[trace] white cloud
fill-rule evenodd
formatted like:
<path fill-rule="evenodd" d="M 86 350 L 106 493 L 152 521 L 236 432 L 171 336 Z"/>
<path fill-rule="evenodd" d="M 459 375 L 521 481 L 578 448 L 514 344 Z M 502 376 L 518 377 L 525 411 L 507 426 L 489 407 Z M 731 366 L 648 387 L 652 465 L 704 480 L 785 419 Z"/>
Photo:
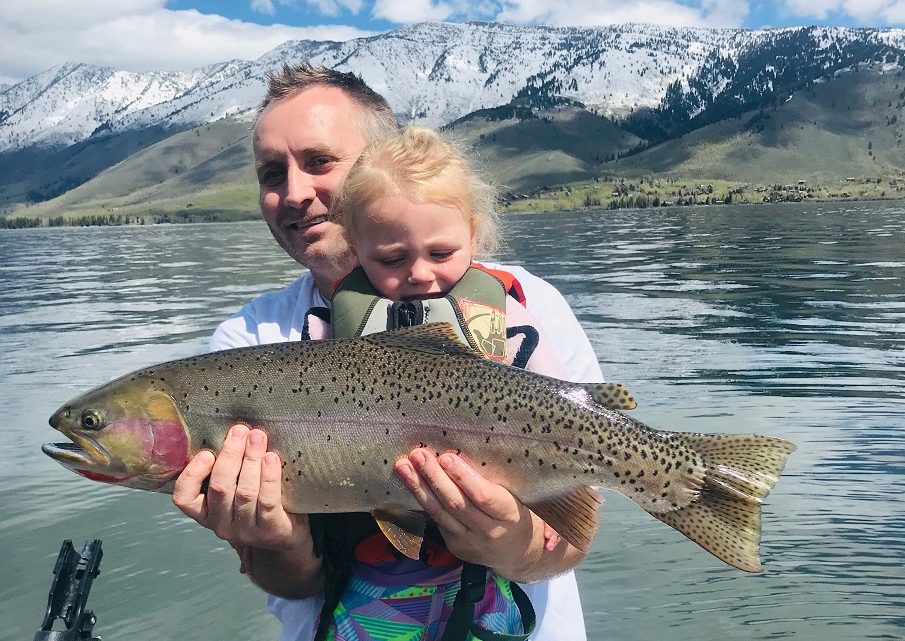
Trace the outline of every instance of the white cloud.
<path fill-rule="evenodd" d="M 353 27 L 338 25 L 295 27 L 277 24 L 267 26 L 203 14 L 193 10 L 173 11 L 164 8 L 165 0 L 119 0 L 116 4 L 103 0 L 80 0 L 79 4 L 62 0 L 33 0 L 28 3 L 4 2 L 0 8 L 0 81 L 18 81 L 66 61 L 81 62 L 137 71 L 186 69 L 236 58 L 253 60 L 287 40 L 304 39 L 343 41 L 373 34 Z M 79 11 L 69 9 L 71 4 L 78 4 Z"/>
<path fill-rule="evenodd" d="M 275 15 L 275 7 L 272 0 L 251 0 L 250 4 L 251 10 L 268 15 Z"/>
<path fill-rule="evenodd" d="M 883 11 L 882 15 L 888 25 L 901 25 L 905 24 L 905 0 L 901 0 L 894 3 Z"/>
<path fill-rule="evenodd" d="M 858 25 L 867 26 L 896 25 L 905 22 L 905 0 L 785 0 L 785 7 L 795 16 L 820 20 L 825 20 L 831 16 L 836 15 L 849 18 Z"/>
<path fill-rule="evenodd" d="M 748 13 L 749 6 L 747 1 L 729 0 L 703 0 L 691 5 L 672 0 L 643 0 L 632 2 L 621 0 L 575 0 L 553 3 L 548 0 L 503 0 L 498 20 L 519 23 L 540 23 L 554 25 L 598 26 L 628 22 L 639 22 L 682 27 L 740 27 Z"/>
<path fill-rule="evenodd" d="M 165 0 L 119 0 L 112 2 L 105 0 L 35 0 L 28 2 L 0 2 L 0 28 L 11 31 L 17 29 L 29 31 L 55 25 L 62 28 L 77 29 L 99 22 L 103 22 L 123 16 L 147 13 L 164 7 Z"/>
<path fill-rule="evenodd" d="M 441 1 L 436 3 L 431 0 L 376 0 L 372 12 L 374 17 L 396 23 L 403 24 L 430 21 L 441 21 L 450 17 L 454 12 L 453 6 Z"/>

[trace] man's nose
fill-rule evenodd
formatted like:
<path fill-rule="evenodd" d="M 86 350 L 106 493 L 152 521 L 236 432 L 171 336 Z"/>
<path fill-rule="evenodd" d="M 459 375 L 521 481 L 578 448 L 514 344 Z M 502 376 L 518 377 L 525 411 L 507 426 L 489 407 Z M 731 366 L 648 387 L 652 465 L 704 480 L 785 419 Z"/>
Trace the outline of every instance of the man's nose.
<path fill-rule="evenodd" d="M 290 207 L 296 208 L 300 208 L 311 201 L 317 196 L 314 187 L 314 176 L 311 175 L 297 168 L 288 170 L 286 180 L 286 193 L 284 199 L 284 204 Z"/>

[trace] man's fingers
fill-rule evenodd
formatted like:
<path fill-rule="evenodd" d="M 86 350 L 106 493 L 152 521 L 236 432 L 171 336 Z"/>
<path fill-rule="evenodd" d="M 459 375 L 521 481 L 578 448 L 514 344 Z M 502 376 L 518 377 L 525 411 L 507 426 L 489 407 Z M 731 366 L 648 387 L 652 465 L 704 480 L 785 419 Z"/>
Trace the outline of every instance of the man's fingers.
<path fill-rule="evenodd" d="M 235 425 L 229 432 L 218 455 L 212 471 L 207 494 L 207 506 L 209 526 L 222 538 L 228 538 L 232 529 L 231 524 L 233 517 L 233 508 L 237 483 L 245 453 L 248 430 L 247 426 L 241 425 Z"/>
<path fill-rule="evenodd" d="M 173 495 L 173 502 L 184 514 L 204 525 L 207 518 L 207 504 L 206 497 L 201 491 L 203 482 L 210 474 L 214 466 L 215 458 L 211 452 L 205 450 L 198 453 L 188 464 L 176 480 Z"/>
<path fill-rule="evenodd" d="M 266 434 L 262 430 L 254 429 L 248 433 L 246 441 L 244 454 L 236 487 L 233 508 L 233 519 L 241 526 L 254 524 L 257 518 L 257 506 L 259 493 L 261 486 L 261 471 L 262 461 L 266 452 L 267 440 Z"/>
<path fill-rule="evenodd" d="M 259 527 L 270 529 L 279 526 L 285 517 L 285 512 L 282 505 L 281 485 L 282 477 L 282 468 L 279 456 L 272 452 L 268 452 L 263 456 L 260 478 L 260 488 L 257 503 L 257 522 Z"/>
<path fill-rule="evenodd" d="M 454 532 L 460 532 L 468 528 L 463 520 L 463 512 L 471 508 L 467 500 L 437 462 L 436 456 L 417 448 L 407 457 L 397 462 L 396 469 L 403 481 L 427 513 L 441 528 Z"/>
<path fill-rule="evenodd" d="M 519 519 L 519 504 L 512 494 L 504 488 L 483 478 L 460 457 L 447 452 L 439 457 L 438 464 L 455 485 L 458 492 L 463 496 L 465 500 L 492 520 L 497 521 L 513 521 Z"/>

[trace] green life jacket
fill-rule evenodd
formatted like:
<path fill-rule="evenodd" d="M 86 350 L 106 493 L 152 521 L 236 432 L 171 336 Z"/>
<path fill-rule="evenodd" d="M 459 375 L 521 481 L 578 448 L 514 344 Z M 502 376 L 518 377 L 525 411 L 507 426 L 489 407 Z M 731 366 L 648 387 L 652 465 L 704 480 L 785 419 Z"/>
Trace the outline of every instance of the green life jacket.
<path fill-rule="evenodd" d="M 506 357 L 506 288 L 501 280 L 488 271 L 472 266 L 446 295 L 439 297 L 395 302 L 381 296 L 374 288 L 361 268 L 355 269 L 340 282 L 331 299 L 331 325 L 333 338 L 356 337 L 372 333 L 435 322 L 448 322 L 453 325 L 463 343 L 484 354 L 488 358 L 501 361 Z"/>

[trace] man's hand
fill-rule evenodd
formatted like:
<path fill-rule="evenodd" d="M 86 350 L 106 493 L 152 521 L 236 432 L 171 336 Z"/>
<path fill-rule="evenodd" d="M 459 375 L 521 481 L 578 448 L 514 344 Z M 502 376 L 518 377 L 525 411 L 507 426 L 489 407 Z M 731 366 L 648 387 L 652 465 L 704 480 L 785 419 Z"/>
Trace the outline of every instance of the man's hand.
<path fill-rule="evenodd" d="M 416 449 L 396 463 L 395 470 L 427 513 L 437 524 L 451 552 L 459 558 L 491 567 L 501 575 L 514 580 L 528 581 L 551 577 L 573 568 L 583 557 L 579 551 L 558 538 L 546 524 L 503 487 L 486 480 L 457 455 L 446 453 L 438 457 L 423 449 Z"/>
<path fill-rule="evenodd" d="M 320 583 L 320 560 L 314 557 L 307 515 L 287 513 L 281 504 L 281 461 L 275 453 L 267 451 L 267 437 L 263 431 L 236 424 L 231 428 L 217 457 L 208 451 L 199 452 L 189 463 L 177 479 L 173 495 L 174 504 L 185 514 L 230 543 L 240 556 L 242 573 L 249 573 L 257 584 L 271 593 L 283 595 L 306 596 L 318 590 Z M 202 492 L 202 484 L 209 475 L 210 479 L 206 494 Z"/>

